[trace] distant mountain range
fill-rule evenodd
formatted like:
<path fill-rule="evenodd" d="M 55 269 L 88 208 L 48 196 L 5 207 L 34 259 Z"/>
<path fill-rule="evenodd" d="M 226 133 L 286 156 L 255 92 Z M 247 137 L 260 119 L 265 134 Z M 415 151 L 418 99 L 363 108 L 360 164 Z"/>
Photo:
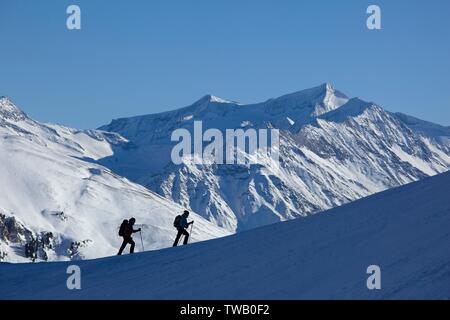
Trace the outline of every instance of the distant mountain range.
<path fill-rule="evenodd" d="M 129 148 L 115 148 L 112 155 L 98 161 L 119 174 L 145 186 L 163 196 L 197 212 L 210 221 L 233 232 L 307 215 L 346 203 L 386 189 L 404 184 L 446 171 L 450 168 L 450 129 L 405 115 L 386 111 L 379 105 L 356 98 L 349 98 L 329 84 L 323 85 L 259 103 L 246 105 L 209 95 L 186 107 L 163 113 L 114 120 L 108 125 L 102 126 L 100 130 L 117 133 L 129 140 Z M 193 121 L 202 121 L 204 129 L 215 128 L 221 130 L 241 128 L 276 128 L 280 130 L 281 141 L 280 160 L 281 170 L 277 170 L 263 163 L 254 165 L 198 165 L 187 161 L 179 166 L 171 163 L 170 152 L 174 144 L 170 141 L 171 133 L 178 128 L 185 128 L 193 133 Z"/>
<path fill-rule="evenodd" d="M 208 95 L 189 106 L 169 112 L 115 120 L 97 130 L 78 130 L 58 125 L 40 123 L 30 118 L 6 97 L 0 98 L 0 216 L 0 260 L 15 261 L 83 259 L 115 254 L 120 243 L 116 230 L 123 219 L 135 216 L 144 229 L 142 235 L 146 250 L 170 246 L 174 237 L 173 218 L 186 207 L 194 212 L 192 218 L 196 220 L 193 241 L 218 237 L 272 223 L 305 216 L 347 203 L 372 194 L 446 171 L 450 168 L 450 129 L 402 114 L 388 112 L 377 104 L 349 97 L 327 84 L 319 86 L 255 104 L 245 105 Z M 268 157 L 255 164 L 198 164 L 187 160 L 176 166 L 171 160 L 171 151 L 176 142 L 170 141 L 173 130 L 183 128 L 193 133 L 194 121 L 202 121 L 203 129 L 278 129 L 280 133 L 280 152 L 279 165 L 275 167 Z"/>

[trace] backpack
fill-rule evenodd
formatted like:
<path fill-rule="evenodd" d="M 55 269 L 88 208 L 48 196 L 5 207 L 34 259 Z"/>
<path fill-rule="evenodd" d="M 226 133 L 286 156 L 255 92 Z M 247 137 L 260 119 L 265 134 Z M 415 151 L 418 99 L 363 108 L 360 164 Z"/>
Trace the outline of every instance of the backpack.
<path fill-rule="evenodd" d="M 173 224 L 175 228 L 179 229 L 180 227 L 181 229 L 180 221 L 181 223 L 181 215 L 177 215 L 179 216 L 176 216 Z"/>
<path fill-rule="evenodd" d="M 125 228 L 126 228 L 128 224 L 128 220 L 123 220 L 122 224 L 120 226 L 118 235 L 123 237 L 124 236 Z"/>

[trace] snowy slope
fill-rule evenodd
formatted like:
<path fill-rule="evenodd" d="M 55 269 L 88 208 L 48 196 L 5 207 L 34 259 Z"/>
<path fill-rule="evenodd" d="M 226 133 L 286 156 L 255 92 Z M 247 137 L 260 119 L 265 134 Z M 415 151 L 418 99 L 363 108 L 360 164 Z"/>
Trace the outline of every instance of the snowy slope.
<path fill-rule="evenodd" d="M 99 163 L 167 198 L 192 209 L 210 221 L 233 232 L 307 215 L 340 205 L 374 193 L 440 173 L 450 169 L 450 132 L 432 125 L 386 111 L 378 105 L 355 98 L 350 99 L 327 83 L 320 86 L 287 95 L 258 104 L 244 105 L 207 95 L 190 106 L 164 113 L 115 120 L 100 129 L 119 133 L 133 143 L 133 148 L 115 150 L 113 155 L 100 159 Z M 174 144 L 170 140 L 171 133 L 178 128 L 185 128 L 193 133 L 193 123 L 197 120 L 203 121 L 203 131 L 213 127 L 221 130 L 243 128 L 280 128 L 281 144 L 281 170 L 270 165 L 270 158 L 257 165 L 197 165 L 187 161 L 180 165 L 174 165 L 170 160 L 170 153 Z"/>
<path fill-rule="evenodd" d="M 118 135 L 99 131 L 80 131 L 56 125 L 41 124 L 29 118 L 7 98 L 1 98 L 0 106 L 0 260 L 8 261 L 53 260 L 61 260 L 102 257 L 115 254 L 120 243 L 117 231 L 122 220 L 134 216 L 139 224 L 144 224 L 143 239 L 146 249 L 162 248 L 172 244 L 174 236 L 173 220 L 175 215 L 181 213 L 183 208 L 132 182 L 91 161 L 112 154 L 112 146 L 128 146 L 127 141 Z M 193 213 L 193 218 L 202 232 L 194 229 L 194 242 L 228 234 L 225 230 L 220 229 Z M 33 254 L 26 257 L 25 250 L 28 246 Z M 137 239 L 137 249 L 142 250 L 138 234 Z"/>
<path fill-rule="evenodd" d="M 78 130 L 54 124 L 46 124 L 40 123 L 30 118 L 22 111 L 7 97 L 0 97 L 0 134 L 6 136 L 15 136 L 25 138 L 34 143 L 68 155 L 83 158 L 96 160 L 113 154 L 112 146 L 128 148 L 130 145 L 126 139 L 115 133 L 103 132 L 96 130 Z"/>
<path fill-rule="evenodd" d="M 0 299 L 243 299 L 434 299 L 450 299 L 450 199 L 447 194 L 450 183 L 450 171 L 424 180 L 382 192 L 311 217 L 271 225 L 219 239 L 194 244 L 190 246 L 132 255 L 77 262 L 81 269 L 81 291 L 68 291 L 65 286 L 67 277 L 66 268 L 70 263 L 20 264 L 0 264 Z M 381 290 L 369 291 L 366 286 L 367 276 L 366 272 L 368 265 L 378 265 L 381 269 Z"/>
<path fill-rule="evenodd" d="M 450 127 L 446 127 L 426 121 L 404 114 L 400 113 L 395 113 L 395 116 L 413 130 L 421 134 L 425 135 L 429 137 L 437 140 L 450 146 Z"/>

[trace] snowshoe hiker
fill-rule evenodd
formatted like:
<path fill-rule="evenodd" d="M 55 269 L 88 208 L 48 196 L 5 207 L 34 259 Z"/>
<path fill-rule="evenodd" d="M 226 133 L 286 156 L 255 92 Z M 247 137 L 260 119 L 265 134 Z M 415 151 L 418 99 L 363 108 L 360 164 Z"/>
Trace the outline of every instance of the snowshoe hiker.
<path fill-rule="evenodd" d="M 176 238 L 174 242 L 173 247 L 177 247 L 179 240 L 182 235 L 184 235 L 184 239 L 183 244 L 186 245 L 188 241 L 189 235 L 189 234 L 186 230 L 189 226 L 190 225 L 194 223 L 194 221 L 188 222 L 187 223 L 187 219 L 189 215 L 189 211 L 185 210 L 183 214 L 176 217 L 174 221 L 174 226 L 177 230 L 178 232 Z"/>
<path fill-rule="evenodd" d="M 125 220 L 122 223 L 119 230 L 119 235 L 123 237 L 123 242 L 117 255 L 121 255 L 127 244 L 130 244 L 130 253 L 134 253 L 135 243 L 133 239 L 132 238 L 132 234 L 141 231 L 141 228 L 140 228 L 136 230 L 133 229 L 133 224 L 134 226 L 136 219 L 132 217 L 129 221 Z"/>

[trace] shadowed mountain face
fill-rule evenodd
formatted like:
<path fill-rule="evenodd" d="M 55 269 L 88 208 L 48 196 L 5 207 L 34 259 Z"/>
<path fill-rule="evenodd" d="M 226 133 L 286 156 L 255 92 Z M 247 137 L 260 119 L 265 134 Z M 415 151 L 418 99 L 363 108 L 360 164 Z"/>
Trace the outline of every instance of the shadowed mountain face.
<path fill-rule="evenodd" d="M 388 112 L 378 105 L 355 98 L 350 99 L 327 83 L 317 87 L 297 92 L 256 104 L 245 105 L 208 95 L 187 107 L 163 113 L 115 120 L 99 129 L 117 133 L 129 140 L 127 148 L 113 148 L 113 154 L 98 161 L 123 176 L 141 184 L 163 196 L 197 212 L 210 221 L 233 232 L 307 215 L 346 203 L 386 189 L 404 184 L 446 171 L 450 168 L 450 131 L 446 128 L 403 115 Z M 171 142 L 171 135 L 174 130 L 184 128 L 194 135 L 194 121 L 202 121 L 203 131 L 211 128 L 218 129 L 224 133 L 226 129 L 258 129 L 275 128 L 280 130 L 280 164 L 276 168 L 267 157 L 255 165 L 197 165 L 188 160 L 179 165 L 173 164 L 170 157 L 175 142 Z"/>
<path fill-rule="evenodd" d="M 81 290 L 68 290 L 65 285 L 67 280 L 67 267 L 74 263 L 20 264 L 0 264 L 0 298 L 9 299 L 248 299 L 450 299 L 450 249 L 450 199 L 447 194 L 450 183 L 450 173 L 444 173 L 437 176 L 377 194 L 308 218 L 276 224 L 222 238 L 178 248 L 119 257 L 76 262 L 81 269 Z M 374 265 L 379 266 L 381 290 L 367 290 L 367 268 Z"/>

